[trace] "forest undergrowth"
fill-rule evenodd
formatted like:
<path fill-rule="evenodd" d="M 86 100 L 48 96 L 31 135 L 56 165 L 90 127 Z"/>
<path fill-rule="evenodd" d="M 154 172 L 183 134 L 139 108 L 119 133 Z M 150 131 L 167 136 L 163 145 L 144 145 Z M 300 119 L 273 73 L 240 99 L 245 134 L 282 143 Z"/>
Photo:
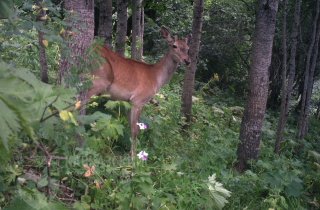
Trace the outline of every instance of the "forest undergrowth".
<path fill-rule="evenodd" d="M 28 107 L 29 112 L 40 109 L 34 119 L 41 117 L 40 123 L 28 122 L 23 121 L 26 107 L 13 109 L 20 120 L 21 130 L 11 137 L 6 149 L 2 146 L 1 161 L 3 166 L 0 171 L 0 207 L 6 209 L 223 209 L 318 209 L 320 183 L 319 179 L 320 149 L 317 143 L 320 123 L 313 119 L 309 137 L 303 142 L 296 142 L 295 137 L 295 122 L 291 122 L 286 132 L 281 154 L 275 156 L 273 149 L 277 119 L 277 115 L 269 112 L 266 117 L 260 149 L 261 154 L 259 160 L 251 163 L 251 168 L 241 175 L 233 169 L 236 159 L 236 151 L 243 108 L 242 101 L 237 99 L 229 93 L 220 90 L 210 83 L 203 86 L 195 93 L 193 110 L 194 116 L 191 125 L 186 125 L 184 119 L 180 118 L 181 75 L 177 73 L 172 82 L 155 96 L 156 103 L 150 103 L 145 107 L 141 120 L 148 128 L 140 132 L 138 150 L 148 152 L 148 158 L 132 161 L 129 155 L 130 141 L 126 111 L 131 107 L 125 102 L 113 102 L 104 96 L 96 98 L 88 107 L 86 116 L 81 116 L 69 109 L 65 109 L 66 105 L 74 103 L 73 92 L 58 91 L 48 85 L 38 91 L 36 96 L 30 94 L 32 106 Z M 80 135 L 85 142 L 84 147 L 79 148 L 76 143 Z M 21 72 L 10 77 L 12 82 Z M 54 115 L 55 110 L 59 110 L 59 114 Z M 35 79 L 30 77 L 28 83 Z M 55 94 L 59 95 L 56 100 Z"/>

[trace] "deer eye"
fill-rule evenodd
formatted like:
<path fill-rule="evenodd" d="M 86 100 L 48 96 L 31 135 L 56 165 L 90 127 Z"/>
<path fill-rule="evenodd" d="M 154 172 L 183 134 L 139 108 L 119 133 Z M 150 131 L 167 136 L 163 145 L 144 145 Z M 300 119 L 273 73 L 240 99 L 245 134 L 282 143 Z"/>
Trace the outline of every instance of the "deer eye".
<path fill-rule="evenodd" d="M 173 45 L 173 48 L 177 48 L 177 45 Z"/>

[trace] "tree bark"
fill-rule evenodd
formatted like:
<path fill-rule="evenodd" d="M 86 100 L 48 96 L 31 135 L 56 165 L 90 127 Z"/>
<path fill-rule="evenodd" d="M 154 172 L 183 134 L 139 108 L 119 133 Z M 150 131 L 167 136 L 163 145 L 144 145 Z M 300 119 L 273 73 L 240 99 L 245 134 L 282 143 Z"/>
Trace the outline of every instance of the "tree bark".
<path fill-rule="evenodd" d="M 141 36 L 142 30 L 141 24 L 142 0 L 133 0 L 132 5 L 133 3 L 132 14 L 132 35 L 131 52 L 131 56 L 133 59 L 140 60 L 142 59 L 142 48 L 143 48 Z"/>
<path fill-rule="evenodd" d="M 41 80 L 42 82 L 47 83 L 49 82 L 48 75 L 48 66 L 47 62 L 46 51 L 45 49 L 46 47 L 44 43 L 44 32 L 39 29 L 38 32 L 39 51 L 40 70 L 40 74 Z M 41 1 L 37 1 L 37 5 L 39 6 L 39 13 L 37 17 L 37 20 L 43 22 L 43 24 L 45 20 L 42 20 L 43 16 L 44 18 L 46 14 L 46 12 L 43 8 Z"/>
<path fill-rule="evenodd" d="M 287 89 L 287 6 L 288 0 L 284 0 L 284 9 L 283 7 L 284 13 L 283 19 L 282 36 L 282 49 L 283 53 L 282 64 L 282 70 L 281 77 L 282 81 L 281 94 L 281 99 L 280 114 L 279 119 L 276 136 L 275 151 L 278 154 L 280 151 L 280 143 L 282 142 L 284 129 L 285 127 L 285 121 L 284 123 L 285 117 L 285 108 Z"/>
<path fill-rule="evenodd" d="M 61 61 L 60 62 L 60 69 L 58 79 L 58 83 L 68 86 L 64 80 L 69 76 L 69 72 L 71 65 L 80 65 L 80 59 L 83 59 L 86 51 L 92 43 L 94 36 L 94 0 L 65 0 L 64 5 L 65 9 L 69 11 L 71 15 L 66 20 L 71 27 L 67 31 L 65 36 L 67 43 L 67 49 L 63 52 Z"/>
<path fill-rule="evenodd" d="M 48 75 L 48 68 L 47 59 L 46 55 L 45 46 L 43 42 L 44 38 L 44 32 L 43 32 L 39 30 L 38 33 L 39 49 L 40 67 L 40 71 L 41 81 L 45 83 L 47 83 L 49 82 Z"/>
<path fill-rule="evenodd" d="M 296 0 L 294 16 L 294 21 L 292 25 L 291 40 L 291 46 L 289 62 L 289 69 L 288 76 L 284 75 L 284 71 L 282 75 L 286 77 L 286 81 L 282 81 L 286 83 L 285 86 L 287 87 L 283 87 L 282 94 L 281 108 L 280 113 L 277 132 L 276 135 L 275 149 L 275 153 L 279 154 L 280 153 L 280 149 L 281 143 L 283 140 L 283 135 L 287 121 L 289 112 L 289 103 L 291 99 L 291 96 L 293 88 L 293 84 L 295 76 L 296 68 L 296 55 L 298 39 L 299 32 L 300 18 L 301 4 L 301 0 Z M 283 59 L 283 63 L 286 62 L 286 58 L 284 56 Z"/>
<path fill-rule="evenodd" d="M 307 83 L 308 84 L 307 87 L 306 96 L 304 104 L 305 104 L 305 109 L 302 111 L 304 112 L 303 119 L 301 119 L 302 130 L 300 134 L 299 138 L 302 139 L 304 138 L 308 131 L 308 129 L 310 113 L 311 99 L 314 82 L 314 79 L 315 69 L 317 65 L 318 57 L 319 44 L 320 32 L 320 20 L 318 20 L 318 27 L 317 31 L 316 40 L 313 52 L 311 64 L 310 69 L 309 77 Z"/>
<path fill-rule="evenodd" d="M 117 16 L 118 22 L 117 20 L 116 39 L 115 48 L 117 53 L 118 52 L 120 55 L 124 55 L 125 51 L 126 42 L 127 28 L 127 23 L 128 13 L 127 15 L 128 0 L 117 0 Z"/>
<path fill-rule="evenodd" d="M 304 75 L 303 89 L 301 99 L 301 107 L 299 116 L 298 127 L 298 138 L 302 140 L 305 136 L 307 132 L 307 127 L 309 111 L 311 95 L 310 94 L 312 93 L 313 81 L 314 70 L 316 65 L 318 51 L 319 35 L 319 31 L 320 25 L 319 27 L 320 0 L 317 0 L 316 11 L 315 17 L 313 23 L 313 28 L 311 36 L 311 39 L 307 55 L 306 62 L 306 66 L 305 70 Z"/>
<path fill-rule="evenodd" d="M 139 60 L 141 60 L 143 55 L 143 51 L 144 37 L 143 39 L 144 35 L 144 25 L 145 27 L 144 20 L 145 16 L 144 15 L 144 8 L 142 5 L 141 10 L 141 18 L 140 23 L 141 27 L 140 36 L 141 48 L 139 50 L 139 56 L 141 59 Z"/>
<path fill-rule="evenodd" d="M 190 41 L 190 45 L 189 54 L 191 61 L 190 65 L 188 66 L 184 76 L 184 80 L 182 96 L 182 105 L 181 109 L 182 113 L 186 119 L 186 122 L 189 123 L 191 122 L 192 114 L 192 96 L 194 89 L 195 71 L 196 73 L 197 63 L 198 57 L 200 44 L 202 27 L 203 19 L 204 1 L 202 0 L 194 0 L 193 16 L 192 33 L 192 37 Z"/>
<path fill-rule="evenodd" d="M 248 168 L 247 161 L 251 159 L 257 159 L 259 154 L 260 139 L 261 131 L 265 113 L 268 94 L 269 72 L 268 70 L 271 62 L 272 50 L 274 34 L 275 30 L 276 16 L 278 8 L 278 0 L 259 0 L 259 5 L 256 18 L 256 25 L 251 56 L 251 63 L 249 75 L 249 93 L 241 125 L 240 136 L 240 141 L 237 152 L 238 158 L 235 168 L 240 172 L 242 172 Z"/>
<path fill-rule="evenodd" d="M 108 46 L 110 49 L 112 46 L 112 0 L 100 0 L 100 8 L 99 19 L 98 36 L 103 38 L 106 46 Z"/>
<path fill-rule="evenodd" d="M 320 119 L 320 101 L 317 102 L 317 107 L 315 117 L 318 119 Z"/>
<path fill-rule="evenodd" d="M 79 74 L 84 66 L 82 62 L 86 61 L 87 58 L 86 53 L 87 49 L 89 48 L 93 41 L 94 35 L 94 0 L 65 0 L 65 8 L 69 11 L 70 15 L 66 21 L 68 22 L 71 27 L 66 34 L 70 34 L 67 40 L 67 47 L 70 54 L 66 56 L 66 52 L 62 55 L 62 59 L 60 64 L 59 81 L 60 84 L 64 83 L 67 87 L 69 84 L 65 82 L 67 77 L 70 75 L 70 69 L 72 65 L 76 67 L 80 70 Z M 84 140 L 81 135 L 77 135 L 78 146 L 83 146 Z M 84 101 L 85 97 L 85 91 L 82 90 L 77 100 Z M 83 115 L 85 114 L 85 109 L 81 109 L 83 110 L 79 113 Z M 82 82 L 81 79 L 80 77 L 80 82 Z"/>

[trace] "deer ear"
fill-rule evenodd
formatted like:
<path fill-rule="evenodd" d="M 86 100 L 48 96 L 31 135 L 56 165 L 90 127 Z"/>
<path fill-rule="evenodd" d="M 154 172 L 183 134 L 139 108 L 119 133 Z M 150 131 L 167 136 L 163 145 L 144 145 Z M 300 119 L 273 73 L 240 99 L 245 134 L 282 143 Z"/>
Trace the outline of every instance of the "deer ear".
<path fill-rule="evenodd" d="M 163 39 L 164 37 L 171 45 L 174 41 L 174 40 L 171 35 L 169 30 L 164 26 L 162 26 L 161 28 L 161 32 L 160 30 L 162 37 L 163 35 Z"/>

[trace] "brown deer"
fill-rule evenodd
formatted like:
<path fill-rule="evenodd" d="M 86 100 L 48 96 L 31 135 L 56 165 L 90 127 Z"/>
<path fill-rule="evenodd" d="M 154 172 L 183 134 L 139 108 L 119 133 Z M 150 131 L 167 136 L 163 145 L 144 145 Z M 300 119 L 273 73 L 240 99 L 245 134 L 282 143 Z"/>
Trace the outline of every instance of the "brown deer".
<path fill-rule="evenodd" d="M 99 52 L 102 58 L 105 58 L 106 62 L 101 65 L 100 68 L 92 72 L 93 80 L 91 89 L 87 92 L 85 101 L 89 100 L 91 96 L 105 92 L 110 94 L 111 98 L 117 100 L 129 101 L 132 105 L 129 118 L 131 130 L 131 156 L 133 159 L 136 154 L 136 139 L 139 129 L 137 124 L 143 107 L 159 90 L 159 89 L 171 79 L 179 64 L 183 62 L 188 65 L 190 64 L 190 59 L 188 53 L 189 48 L 188 43 L 189 36 L 183 39 L 178 39 L 177 36 L 172 37 L 168 29 L 164 27 L 161 27 L 161 34 L 167 41 L 169 45 L 169 50 L 160 61 L 155 64 L 148 64 L 130 59 L 125 58 L 107 48 L 100 48 Z"/>

